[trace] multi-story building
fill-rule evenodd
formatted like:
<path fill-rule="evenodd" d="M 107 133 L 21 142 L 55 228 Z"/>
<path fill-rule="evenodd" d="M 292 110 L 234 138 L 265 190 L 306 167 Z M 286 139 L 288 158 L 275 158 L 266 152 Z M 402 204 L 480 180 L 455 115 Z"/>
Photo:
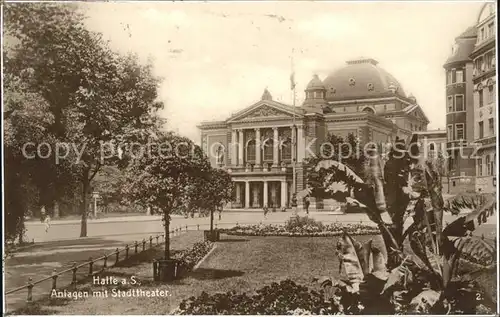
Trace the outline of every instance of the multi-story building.
<path fill-rule="evenodd" d="M 471 156 L 474 151 L 473 143 L 474 139 L 474 95 L 472 78 L 473 76 L 473 62 L 470 55 L 474 49 L 476 41 L 476 27 L 472 26 L 455 39 L 451 54 L 444 65 L 446 73 L 446 128 L 447 140 L 446 144 L 448 163 L 447 173 L 449 182 L 449 193 L 470 192 L 475 192 L 476 161 Z"/>
<path fill-rule="evenodd" d="M 349 62 L 343 67 L 333 72 L 323 81 L 315 74 L 307 86 L 305 100 L 301 106 L 296 107 L 275 101 L 266 89 L 260 101 L 244 108 L 224 121 L 203 122 L 198 126 L 201 131 L 201 142 L 203 150 L 209 155 L 212 165 L 225 168 L 231 173 L 235 188 L 233 199 L 230 208 L 240 208 L 251 209 L 265 206 L 281 208 L 290 206 L 292 194 L 305 188 L 306 179 L 305 159 L 319 154 L 329 133 L 344 137 L 352 132 L 362 143 L 370 142 L 381 143 L 391 142 L 395 137 L 407 138 L 415 131 L 426 131 L 429 121 L 414 97 L 406 94 L 399 82 L 389 73 L 378 66 L 378 62 L 369 58 L 361 58 Z M 322 210 L 330 208 L 328 202 L 311 199 L 310 210 Z"/>
<path fill-rule="evenodd" d="M 447 131 L 439 129 L 437 130 L 431 130 L 414 132 L 418 137 L 418 141 L 420 144 L 420 151 L 425 157 L 435 161 L 438 165 L 438 169 L 442 177 L 443 193 L 452 193 L 451 189 L 458 187 L 458 180 L 449 176 L 449 165 L 448 161 L 449 157 L 448 152 Z"/>
<path fill-rule="evenodd" d="M 477 38 L 474 49 L 470 56 L 473 61 L 473 71 L 472 78 L 474 86 L 474 139 L 477 147 L 476 160 L 476 190 L 483 192 L 494 192 L 496 189 L 496 113 L 497 109 L 496 100 L 496 28 L 495 23 L 496 11 L 496 7 L 495 3 L 486 3 L 482 8 L 479 14 L 476 27 L 477 31 Z"/>

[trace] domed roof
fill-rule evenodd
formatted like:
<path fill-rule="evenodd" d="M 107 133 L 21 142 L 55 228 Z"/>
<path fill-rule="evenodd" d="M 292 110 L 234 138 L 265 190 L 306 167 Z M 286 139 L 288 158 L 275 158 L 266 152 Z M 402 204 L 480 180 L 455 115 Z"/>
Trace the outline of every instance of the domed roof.
<path fill-rule="evenodd" d="M 378 66 L 378 62 L 370 58 L 359 58 L 359 59 L 348 61 L 346 66 L 333 72 L 323 81 L 326 89 L 326 100 L 336 100 L 355 99 L 370 98 L 388 96 L 395 94 L 406 99 L 406 95 L 401 85 L 394 76 Z"/>
<path fill-rule="evenodd" d="M 323 89 L 325 89 L 325 85 L 323 83 L 319 78 L 317 74 L 316 73 L 308 84 L 306 90 Z"/>

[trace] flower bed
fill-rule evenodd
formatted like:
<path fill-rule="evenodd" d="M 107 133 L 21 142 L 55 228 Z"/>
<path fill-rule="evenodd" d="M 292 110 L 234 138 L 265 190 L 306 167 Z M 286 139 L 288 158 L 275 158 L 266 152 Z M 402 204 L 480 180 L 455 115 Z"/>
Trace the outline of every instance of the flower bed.
<path fill-rule="evenodd" d="M 211 249 L 214 242 L 206 241 L 204 242 L 198 242 L 194 244 L 192 248 L 182 251 L 174 255 L 174 258 L 180 261 L 180 266 L 184 272 L 191 271 L 196 265 Z"/>
<path fill-rule="evenodd" d="M 305 237 L 321 237 L 338 236 L 342 234 L 344 230 L 353 235 L 373 235 L 381 233 L 378 228 L 372 226 L 361 224 L 349 224 L 333 223 L 322 225 L 306 224 L 303 226 L 299 226 L 291 227 L 287 225 L 262 224 L 241 226 L 239 225 L 229 229 L 220 229 L 221 232 L 229 235 L 246 236 L 282 236 Z"/>

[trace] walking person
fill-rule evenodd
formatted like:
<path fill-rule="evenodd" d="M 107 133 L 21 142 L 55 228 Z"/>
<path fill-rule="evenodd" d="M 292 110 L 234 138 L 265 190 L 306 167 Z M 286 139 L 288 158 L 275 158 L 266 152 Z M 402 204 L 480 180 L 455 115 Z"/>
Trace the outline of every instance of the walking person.
<path fill-rule="evenodd" d="M 266 204 L 263 208 L 264 214 L 264 218 L 267 219 L 268 209 L 268 208 Z"/>
<path fill-rule="evenodd" d="M 51 224 L 50 223 L 50 219 L 51 221 L 50 215 L 46 214 L 45 217 L 44 221 L 45 227 L 45 231 L 47 234 L 49 227 L 50 229 Z M 44 212 L 45 213 L 44 207 L 42 207 Z"/>
<path fill-rule="evenodd" d="M 222 206 L 219 206 L 218 211 L 218 219 L 220 222 L 221 218 L 222 210 L 223 210 Z"/>
<path fill-rule="evenodd" d="M 306 214 L 309 215 L 309 210 L 310 202 L 308 197 L 306 197 L 305 202 L 305 204 Z"/>

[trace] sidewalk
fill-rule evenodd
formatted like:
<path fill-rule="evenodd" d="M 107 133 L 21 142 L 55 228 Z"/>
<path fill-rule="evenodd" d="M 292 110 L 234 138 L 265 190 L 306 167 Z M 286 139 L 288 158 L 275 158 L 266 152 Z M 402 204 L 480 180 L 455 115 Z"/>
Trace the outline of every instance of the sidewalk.
<path fill-rule="evenodd" d="M 144 221 L 161 220 L 162 215 L 145 215 L 143 216 L 135 216 L 121 217 L 117 217 L 98 219 L 87 219 L 87 223 L 98 223 L 121 222 L 139 222 Z M 50 220 L 51 225 L 58 224 L 77 224 L 81 223 L 81 219 L 74 219 L 70 220 Z M 30 222 L 26 222 L 30 225 L 35 225 L 44 226 L 45 224 L 41 222 L 37 221 Z M 178 215 L 172 215 L 171 218 L 184 218 L 184 216 Z"/>

